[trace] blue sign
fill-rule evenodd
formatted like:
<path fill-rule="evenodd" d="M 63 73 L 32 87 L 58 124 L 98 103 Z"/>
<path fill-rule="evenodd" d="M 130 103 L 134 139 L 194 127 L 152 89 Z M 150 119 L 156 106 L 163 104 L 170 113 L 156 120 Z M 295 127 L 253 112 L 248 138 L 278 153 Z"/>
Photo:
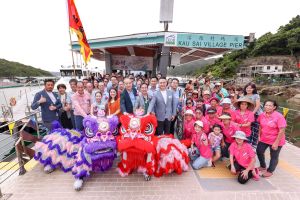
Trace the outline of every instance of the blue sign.
<path fill-rule="evenodd" d="M 165 38 L 164 45 L 167 46 L 187 47 L 194 48 L 217 48 L 236 49 L 240 49 L 244 48 L 244 36 L 240 35 L 228 35 L 206 34 L 202 34 L 180 33 L 176 33 L 169 32 L 165 33 Z"/>

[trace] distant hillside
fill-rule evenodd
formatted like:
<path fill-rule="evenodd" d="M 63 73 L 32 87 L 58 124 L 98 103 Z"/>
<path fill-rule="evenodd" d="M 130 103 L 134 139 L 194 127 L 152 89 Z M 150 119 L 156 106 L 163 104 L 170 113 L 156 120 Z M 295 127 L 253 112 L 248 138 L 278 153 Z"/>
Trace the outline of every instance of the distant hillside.
<path fill-rule="evenodd" d="M 9 61 L 4 59 L 0 59 L 0 77 L 9 77 L 20 76 L 24 77 L 29 76 L 53 76 L 50 72 L 35 68 L 31 66 L 26 65 L 16 62 Z"/>
<path fill-rule="evenodd" d="M 288 24 L 279 27 L 278 31 L 274 34 L 269 32 L 263 35 L 247 47 L 241 50 L 236 51 L 226 54 L 221 58 L 217 60 L 214 64 L 201 68 L 194 75 L 206 74 L 210 73 L 215 77 L 227 78 L 231 78 L 235 76 L 237 72 L 239 67 L 245 65 L 246 62 L 245 59 L 254 61 L 251 58 L 261 57 L 266 60 L 270 60 L 274 58 L 264 58 L 262 57 L 277 56 L 290 56 L 294 58 L 294 62 L 288 62 L 293 64 L 295 70 L 296 68 L 295 63 L 300 60 L 300 16 L 298 15 L 291 20 Z M 259 63 L 264 60 L 259 59 Z M 290 70 L 293 66 L 290 66 Z"/>

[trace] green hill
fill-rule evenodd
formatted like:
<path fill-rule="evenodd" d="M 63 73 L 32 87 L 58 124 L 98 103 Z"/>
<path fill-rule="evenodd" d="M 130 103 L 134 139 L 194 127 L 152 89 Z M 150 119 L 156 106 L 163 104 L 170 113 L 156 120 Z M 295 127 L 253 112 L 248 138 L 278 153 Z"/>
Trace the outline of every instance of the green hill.
<path fill-rule="evenodd" d="M 236 75 L 237 70 L 242 61 L 247 58 L 251 58 L 261 56 L 287 55 L 291 55 L 295 57 L 295 60 L 299 61 L 300 57 L 300 17 L 299 15 L 294 18 L 287 24 L 279 27 L 278 31 L 274 35 L 270 32 L 266 33 L 242 50 L 234 51 L 230 53 L 226 54 L 221 58 L 217 60 L 214 64 L 206 66 L 197 70 L 194 74 L 195 75 L 205 74 L 210 73 L 215 77 L 226 78 L 230 78 Z"/>
<path fill-rule="evenodd" d="M 31 66 L 26 65 L 16 62 L 9 61 L 4 59 L 0 59 L 0 77 L 11 77 L 20 76 L 24 77 L 33 76 L 53 76 L 50 72 L 35 68 Z"/>

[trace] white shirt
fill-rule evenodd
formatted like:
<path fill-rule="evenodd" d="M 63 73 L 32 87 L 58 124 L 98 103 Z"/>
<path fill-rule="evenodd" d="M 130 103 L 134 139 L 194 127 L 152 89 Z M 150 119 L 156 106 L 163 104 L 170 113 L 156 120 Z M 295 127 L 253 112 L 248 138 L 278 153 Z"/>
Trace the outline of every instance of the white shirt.
<path fill-rule="evenodd" d="M 164 99 L 166 105 L 167 103 L 167 90 L 163 90 L 165 91 L 161 91 L 161 93 Z"/>
<path fill-rule="evenodd" d="M 48 92 L 46 91 L 48 95 L 53 103 L 54 105 L 56 103 L 56 99 L 53 93 L 52 92 Z"/>

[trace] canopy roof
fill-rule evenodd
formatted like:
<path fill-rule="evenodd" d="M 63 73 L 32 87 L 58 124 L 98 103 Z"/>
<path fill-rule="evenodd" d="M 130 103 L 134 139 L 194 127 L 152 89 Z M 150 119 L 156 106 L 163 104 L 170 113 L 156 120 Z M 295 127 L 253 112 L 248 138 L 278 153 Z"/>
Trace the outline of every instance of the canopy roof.
<path fill-rule="evenodd" d="M 244 36 L 238 35 L 227 35 L 211 34 L 195 33 L 173 32 L 151 32 L 147 33 L 142 33 L 120 36 L 102 38 L 87 40 L 93 52 L 92 58 L 102 61 L 106 60 L 104 54 L 109 53 L 113 55 L 136 56 L 151 57 L 155 57 L 156 53 L 160 53 L 162 45 L 170 46 L 170 52 L 173 54 L 180 54 L 180 64 L 191 62 L 196 60 L 203 59 L 225 53 L 234 49 L 238 49 L 243 48 L 243 43 L 238 47 L 231 46 L 230 43 L 231 48 L 229 48 L 229 42 L 225 41 L 225 38 L 239 38 L 240 45 L 241 43 L 241 37 L 244 43 Z M 184 41 L 183 44 L 179 42 L 179 45 L 166 45 L 166 37 L 167 33 L 168 35 L 173 34 L 180 35 L 182 39 L 182 37 L 187 37 L 186 41 L 191 41 L 190 45 L 187 45 Z M 202 41 L 202 46 L 198 47 L 199 43 L 196 42 L 198 46 L 192 46 L 192 42 L 198 36 Z M 80 46 L 76 40 L 73 44 L 72 49 L 76 51 L 80 51 Z M 209 38 L 213 40 L 211 42 L 206 39 Z M 223 39 L 223 48 L 221 48 Z"/>

